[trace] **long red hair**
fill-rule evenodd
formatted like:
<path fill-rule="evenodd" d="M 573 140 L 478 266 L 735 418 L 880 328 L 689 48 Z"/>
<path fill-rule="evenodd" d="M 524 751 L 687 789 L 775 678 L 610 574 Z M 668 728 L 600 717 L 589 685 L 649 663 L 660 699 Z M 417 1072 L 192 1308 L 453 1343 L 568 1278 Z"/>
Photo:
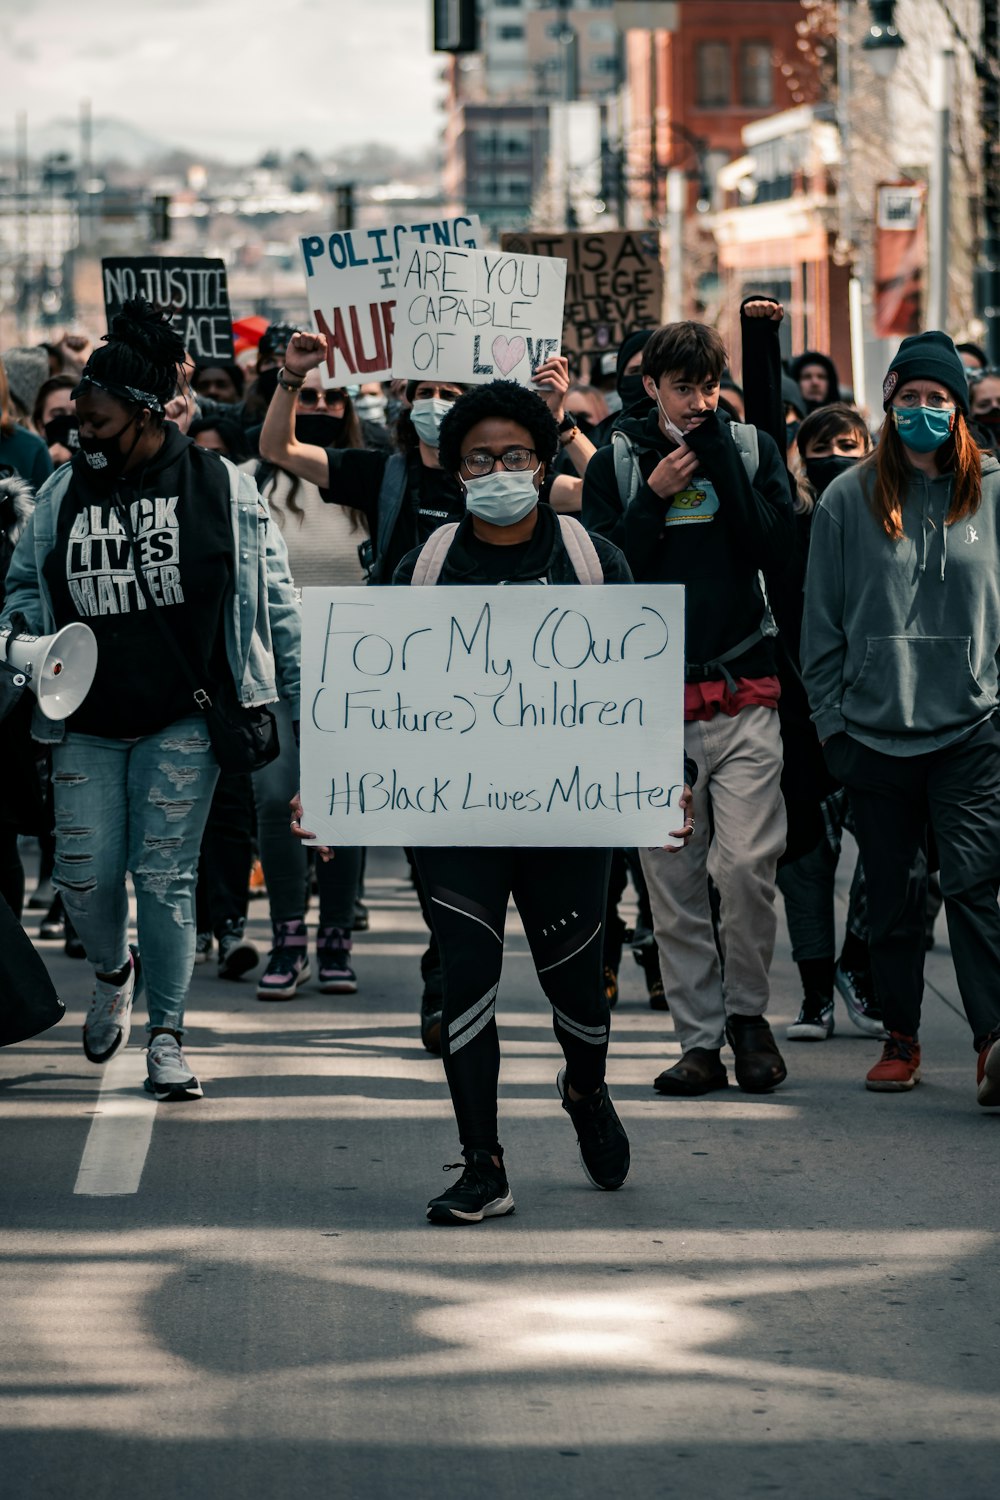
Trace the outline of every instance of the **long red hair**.
<path fill-rule="evenodd" d="M 899 540 L 904 536 L 903 504 L 914 472 L 891 416 L 888 412 L 874 453 L 863 462 L 867 477 L 874 475 L 874 484 L 865 486 L 870 504 L 881 526 L 891 539 Z M 948 526 L 976 513 L 982 502 L 981 454 L 962 412 L 956 408 L 954 427 L 948 439 L 937 452 L 937 467 L 940 474 L 953 473 L 953 489 L 946 521 Z"/>

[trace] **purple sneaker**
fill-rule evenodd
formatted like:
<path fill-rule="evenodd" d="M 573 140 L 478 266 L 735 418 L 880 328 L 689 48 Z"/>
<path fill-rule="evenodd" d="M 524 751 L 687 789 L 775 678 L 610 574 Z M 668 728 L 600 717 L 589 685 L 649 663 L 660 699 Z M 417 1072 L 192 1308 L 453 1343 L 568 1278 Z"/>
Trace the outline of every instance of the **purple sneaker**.
<path fill-rule="evenodd" d="M 357 979 L 350 962 L 352 943 L 350 931 L 331 927 L 321 927 L 318 934 L 317 959 L 320 992 L 331 994 L 351 994 L 357 992 Z"/>
<path fill-rule="evenodd" d="M 311 976 L 307 948 L 307 930 L 304 920 L 297 919 L 273 924 L 273 944 L 267 966 L 257 986 L 257 999 L 267 1001 L 280 1001 L 293 999 L 299 986 Z"/>

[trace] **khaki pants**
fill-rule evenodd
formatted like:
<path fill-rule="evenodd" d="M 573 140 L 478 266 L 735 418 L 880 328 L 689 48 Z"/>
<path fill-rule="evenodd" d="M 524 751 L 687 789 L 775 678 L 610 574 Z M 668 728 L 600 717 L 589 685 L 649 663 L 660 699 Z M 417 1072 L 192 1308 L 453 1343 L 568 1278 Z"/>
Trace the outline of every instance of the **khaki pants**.
<path fill-rule="evenodd" d="M 640 852 L 648 887 L 665 993 L 683 1052 L 695 1047 L 714 1049 L 722 1046 L 726 1014 L 763 1015 L 769 998 L 768 975 L 776 936 L 775 868 L 786 841 L 786 817 L 780 786 L 782 755 L 778 716 L 772 708 L 750 707 L 731 718 L 723 714 L 686 724 L 685 748 L 700 770 L 694 792 L 695 831 L 685 852 L 674 854 L 658 850 Z M 709 875 L 722 895 L 720 939 L 725 963 L 724 980 L 715 941 L 708 890 Z"/>

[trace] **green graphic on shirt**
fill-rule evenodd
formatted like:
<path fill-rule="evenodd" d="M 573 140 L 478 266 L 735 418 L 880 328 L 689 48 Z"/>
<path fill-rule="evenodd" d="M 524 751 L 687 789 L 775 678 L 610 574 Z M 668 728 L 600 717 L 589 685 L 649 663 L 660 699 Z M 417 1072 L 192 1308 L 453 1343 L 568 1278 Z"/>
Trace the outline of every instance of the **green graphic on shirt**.
<path fill-rule="evenodd" d="M 676 494 L 665 517 L 665 526 L 711 522 L 719 508 L 718 496 L 710 480 L 698 477 L 689 488 Z"/>

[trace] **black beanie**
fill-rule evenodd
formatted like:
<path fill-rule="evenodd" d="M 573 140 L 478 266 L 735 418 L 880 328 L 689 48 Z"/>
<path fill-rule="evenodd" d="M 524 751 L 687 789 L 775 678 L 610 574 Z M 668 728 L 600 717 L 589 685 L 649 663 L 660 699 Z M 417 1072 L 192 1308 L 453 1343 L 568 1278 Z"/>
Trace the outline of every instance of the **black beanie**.
<path fill-rule="evenodd" d="M 947 387 L 966 416 L 970 413 L 966 370 L 949 335 L 939 330 L 931 330 L 904 339 L 890 366 L 883 385 L 883 408 L 887 409 L 897 388 L 908 381 L 915 379 L 936 380 Z"/>
<path fill-rule="evenodd" d="M 617 359 L 616 388 L 620 391 L 626 365 L 632 357 L 643 349 L 656 330 L 652 327 L 637 330 L 627 336 L 623 341 L 618 351 Z"/>

